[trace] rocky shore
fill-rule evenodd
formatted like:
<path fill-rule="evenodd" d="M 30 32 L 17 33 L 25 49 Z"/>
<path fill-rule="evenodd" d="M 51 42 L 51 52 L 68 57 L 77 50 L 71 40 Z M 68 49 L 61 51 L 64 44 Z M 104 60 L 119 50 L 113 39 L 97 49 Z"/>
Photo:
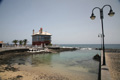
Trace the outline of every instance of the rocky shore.
<path fill-rule="evenodd" d="M 65 51 L 73 51 L 78 49 L 76 48 L 69 48 L 65 47 L 67 48 L 49 48 L 50 52 L 53 53 L 57 53 Z"/>
<path fill-rule="evenodd" d="M 0 71 L 1 69 L 4 71 L 0 72 L 0 76 L 3 76 L 1 77 L 0 78 L 0 80 L 70 80 L 68 78 L 63 76 L 59 74 L 51 73 L 50 75 L 50 73 L 45 71 L 44 69 L 39 72 L 38 73 L 39 70 L 38 69 L 30 70 L 28 66 L 26 70 L 19 70 L 17 64 L 16 67 L 15 65 L 13 69 L 13 67 L 9 67 L 5 65 L 3 65 L 2 68 L 0 66 Z M 48 74 L 43 73 L 45 72 Z M 26 68 L 25 66 L 24 68 Z"/>
<path fill-rule="evenodd" d="M 65 51 L 73 51 L 78 49 L 76 48 L 49 48 L 49 50 L 48 48 L 49 52 L 26 52 L 30 49 L 26 49 L 22 50 L 24 49 L 20 50 L 22 49 L 18 50 L 20 49 L 14 50 L 12 50 L 0 52 L 0 61 L 4 59 L 5 60 L 6 58 L 6 60 L 16 56 L 19 56 L 24 55 L 25 57 L 25 55 L 38 54 L 51 53 L 57 53 Z"/>
<path fill-rule="evenodd" d="M 40 54 L 53 53 L 57 53 L 65 51 L 73 51 L 78 49 L 74 48 L 58 48 L 56 49 L 52 48 L 48 50 L 50 51 L 48 52 L 36 52 L 38 53 L 34 52 L 27 52 L 25 49 L 24 51 L 22 50 L 23 51 L 17 50 L 16 51 L 14 50 L 15 51 L 11 50 L 14 52 L 8 51 L 4 52 L 0 52 L 0 65 L 3 64 L 8 64 L 6 62 L 8 61 L 5 61 L 11 58 L 13 58 L 17 56 L 25 56 L 35 54 Z"/>

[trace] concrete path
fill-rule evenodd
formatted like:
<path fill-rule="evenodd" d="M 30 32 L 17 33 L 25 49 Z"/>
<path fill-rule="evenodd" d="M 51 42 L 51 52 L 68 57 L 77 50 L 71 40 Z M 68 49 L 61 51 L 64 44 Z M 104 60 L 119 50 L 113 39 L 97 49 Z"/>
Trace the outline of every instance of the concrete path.
<path fill-rule="evenodd" d="M 101 80 L 112 80 L 110 74 L 109 69 L 107 65 L 107 59 L 106 61 L 106 65 L 102 65 L 103 63 L 103 54 L 101 50 Z"/>
<path fill-rule="evenodd" d="M 8 51 L 13 50 L 17 50 L 22 49 L 20 50 L 24 49 L 28 49 L 30 48 L 22 47 L 3 47 L 5 48 L 0 48 L 0 52 Z"/>

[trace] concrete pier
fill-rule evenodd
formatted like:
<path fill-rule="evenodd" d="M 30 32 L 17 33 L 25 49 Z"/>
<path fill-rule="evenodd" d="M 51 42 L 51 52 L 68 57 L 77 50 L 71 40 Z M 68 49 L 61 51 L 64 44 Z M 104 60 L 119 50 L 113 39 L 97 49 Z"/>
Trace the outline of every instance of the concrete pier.
<path fill-rule="evenodd" d="M 107 65 L 107 63 L 106 61 L 106 65 L 102 65 L 103 63 L 103 53 L 101 51 L 101 80 L 112 80 L 110 74 L 109 69 Z"/>
<path fill-rule="evenodd" d="M 0 48 L 0 53 L 4 52 L 17 51 L 26 51 L 30 49 L 26 47 L 2 47 L 4 48 Z"/>

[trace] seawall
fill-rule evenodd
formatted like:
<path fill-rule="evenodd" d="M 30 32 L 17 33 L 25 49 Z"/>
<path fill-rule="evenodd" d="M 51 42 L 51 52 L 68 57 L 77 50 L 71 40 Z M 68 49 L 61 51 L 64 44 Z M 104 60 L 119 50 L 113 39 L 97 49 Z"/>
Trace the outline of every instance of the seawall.
<path fill-rule="evenodd" d="M 30 50 L 28 49 L 30 48 L 22 47 L 17 48 L 19 47 L 10 47 L 8 48 L 0 48 L 0 54 L 10 52 L 22 52 Z"/>

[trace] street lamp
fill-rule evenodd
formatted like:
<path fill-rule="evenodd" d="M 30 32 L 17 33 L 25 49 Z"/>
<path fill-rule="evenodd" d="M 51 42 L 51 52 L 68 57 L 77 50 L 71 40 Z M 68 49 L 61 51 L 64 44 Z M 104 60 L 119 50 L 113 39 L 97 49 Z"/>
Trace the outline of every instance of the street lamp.
<path fill-rule="evenodd" d="M 103 24 L 103 20 L 104 16 L 103 15 L 103 10 L 105 6 L 106 8 L 106 6 L 110 7 L 110 11 L 109 11 L 108 15 L 112 17 L 115 13 L 114 11 L 113 13 L 112 7 L 109 5 L 105 5 L 101 8 L 97 7 L 93 8 L 92 13 L 90 17 L 93 21 L 96 17 L 93 12 L 95 9 L 99 9 L 100 11 L 100 16 L 102 29 L 102 33 L 103 45 L 102 44 L 103 50 L 103 65 L 106 65 L 105 57 L 105 53 L 104 40 L 104 33 Z"/>

